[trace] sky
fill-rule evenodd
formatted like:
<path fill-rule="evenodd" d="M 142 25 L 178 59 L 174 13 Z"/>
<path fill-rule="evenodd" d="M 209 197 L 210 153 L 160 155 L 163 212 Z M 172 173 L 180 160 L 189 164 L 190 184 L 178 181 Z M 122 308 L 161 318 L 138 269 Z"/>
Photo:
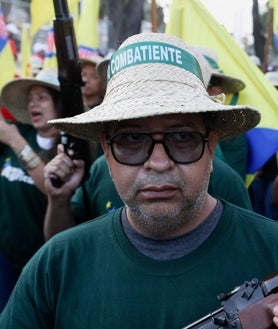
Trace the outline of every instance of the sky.
<path fill-rule="evenodd" d="M 217 20 L 227 28 L 230 33 L 236 34 L 248 34 L 252 33 L 252 0 L 234 0 L 230 1 L 216 0 L 201 0 L 201 1 Z M 260 12 L 266 10 L 265 6 L 268 0 L 258 0 L 259 4 L 259 8 Z"/>
<path fill-rule="evenodd" d="M 203 4 L 211 13 L 219 23 L 224 25 L 230 33 L 234 35 L 236 39 L 240 39 L 244 36 L 252 34 L 252 6 L 253 0 L 200 0 Z M 266 9 L 266 4 L 269 0 L 258 0 L 259 4 L 259 8 L 260 12 L 264 12 Z M 157 0 L 157 3 L 168 5 L 170 4 L 172 0 Z"/>

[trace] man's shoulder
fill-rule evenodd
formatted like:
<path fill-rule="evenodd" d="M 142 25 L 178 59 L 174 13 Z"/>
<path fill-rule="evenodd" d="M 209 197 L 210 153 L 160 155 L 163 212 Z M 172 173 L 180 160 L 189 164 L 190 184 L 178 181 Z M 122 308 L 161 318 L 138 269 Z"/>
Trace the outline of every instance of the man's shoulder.
<path fill-rule="evenodd" d="M 270 230 L 274 229 L 276 233 L 278 230 L 278 221 L 275 221 L 269 218 L 263 216 L 259 214 L 252 210 L 244 208 L 241 207 L 226 201 L 222 200 L 222 201 L 224 205 L 224 210 L 223 215 L 228 221 L 232 221 L 233 220 L 243 225 L 247 225 L 247 226 L 260 228 L 263 231 L 268 230 L 272 231 Z"/>
<path fill-rule="evenodd" d="M 217 175 L 221 175 L 224 173 L 230 176 L 239 177 L 240 179 L 240 177 L 236 171 L 227 163 L 223 160 L 217 157 L 215 157 L 213 162 L 214 168 L 214 169 L 213 173 Z"/>
<path fill-rule="evenodd" d="M 90 175 L 93 176 L 96 174 L 101 172 L 101 173 L 105 174 L 109 173 L 108 166 L 104 156 L 103 154 L 102 156 L 98 157 L 93 163 L 90 168 Z"/>
<path fill-rule="evenodd" d="M 90 239 L 94 236 L 98 236 L 107 234 L 107 233 L 112 227 L 112 221 L 120 221 L 121 211 L 121 207 L 112 212 L 103 215 L 80 224 L 56 234 L 53 238 L 49 240 L 51 243 L 52 239 L 54 244 L 62 241 L 79 240 L 84 241 L 86 238 Z"/>

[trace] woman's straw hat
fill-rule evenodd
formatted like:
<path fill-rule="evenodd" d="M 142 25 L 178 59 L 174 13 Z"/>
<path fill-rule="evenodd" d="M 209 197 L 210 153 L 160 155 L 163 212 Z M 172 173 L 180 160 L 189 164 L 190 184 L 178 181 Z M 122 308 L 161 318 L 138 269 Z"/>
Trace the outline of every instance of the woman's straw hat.
<path fill-rule="evenodd" d="M 17 120 L 23 123 L 30 123 L 30 117 L 28 111 L 28 93 L 29 89 L 33 86 L 40 86 L 47 87 L 59 91 L 59 85 L 57 69 L 55 68 L 45 68 L 38 73 L 35 78 L 18 78 L 11 81 L 6 84 L 3 88 L 1 94 L 2 99 L 3 103 Z"/>
<path fill-rule="evenodd" d="M 216 77 L 221 79 L 221 84 L 222 90 L 225 94 L 236 93 L 244 89 L 245 87 L 245 83 L 241 80 L 226 74 L 219 68 L 218 59 L 217 53 L 212 49 L 208 47 L 202 46 L 196 46 L 203 55 L 209 64 L 210 66 L 211 71 L 211 75 L 212 77 Z"/>
<path fill-rule="evenodd" d="M 108 68 L 108 81 L 106 94 L 102 103 L 93 109 L 77 116 L 48 121 L 55 127 L 79 138 L 98 140 L 107 123 L 111 122 L 169 114 L 186 113 L 212 113 L 214 127 L 217 131 L 220 139 L 231 137 L 245 132 L 259 123 L 261 114 L 255 109 L 246 105 L 231 106 L 222 104 L 214 97 L 210 97 L 207 92 L 203 80 L 202 71 L 198 62 L 193 48 L 177 37 L 161 33 L 142 33 L 129 37 L 112 56 Z"/>

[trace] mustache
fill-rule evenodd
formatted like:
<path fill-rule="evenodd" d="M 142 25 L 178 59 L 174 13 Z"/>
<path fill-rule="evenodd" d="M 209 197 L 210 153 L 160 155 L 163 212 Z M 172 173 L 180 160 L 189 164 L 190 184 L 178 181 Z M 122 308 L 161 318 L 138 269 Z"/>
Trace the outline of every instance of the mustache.
<path fill-rule="evenodd" d="M 163 174 L 151 174 L 144 177 L 140 177 L 140 180 L 134 182 L 134 187 L 137 189 L 141 189 L 149 185 L 171 185 L 178 188 L 183 188 L 185 185 L 183 181 L 181 181 L 181 179 L 177 177 L 169 176 L 169 174 L 165 175 Z"/>

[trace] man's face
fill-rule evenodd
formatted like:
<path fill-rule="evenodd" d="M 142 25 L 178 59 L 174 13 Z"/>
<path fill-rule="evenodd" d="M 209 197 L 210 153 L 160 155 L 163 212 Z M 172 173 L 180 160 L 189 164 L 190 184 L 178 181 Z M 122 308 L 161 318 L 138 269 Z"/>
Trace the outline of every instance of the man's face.
<path fill-rule="evenodd" d="M 103 96 L 105 91 L 105 86 L 99 78 L 96 71 L 96 66 L 91 64 L 84 64 L 82 67 L 82 79 L 85 84 L 82 88 L 82 93 L 83 95 L 88 97 L 98 95 Z"/>
<path fill-rule="evenodd" d="M 179 164 L 170 159 L 161 143 L 155 143 L 153 150 L 148 159 L 141 165 L 132 166 L 121 164 L 115 160 L 110 147 L 102 137 L 102 143 L 111 174 L 119 194 L 126 205 L 128 218 L 132 225 L 140 232 L 145 235 L 160 238 L 178 235 L 195 226 L 205 212 L 204 208 L 207 198 L 207 187 L 212 167 L 212 162 L 217 139 L 216 133 L 210 132 L 209 140 L 205 145 L 203 156 L 196 162 L 188 164 Z M 122 121 L 115 127 L 109 129 L 109 136 L 126 132 L 160 132 L 151 136 L 156 140 L 164 137 L 161 132 L 170 131 L 179 131 L 198 132 L 205 136 L 207 133 L 201 116 L 197 114 L 177 114 L 164 116 Z"/>

